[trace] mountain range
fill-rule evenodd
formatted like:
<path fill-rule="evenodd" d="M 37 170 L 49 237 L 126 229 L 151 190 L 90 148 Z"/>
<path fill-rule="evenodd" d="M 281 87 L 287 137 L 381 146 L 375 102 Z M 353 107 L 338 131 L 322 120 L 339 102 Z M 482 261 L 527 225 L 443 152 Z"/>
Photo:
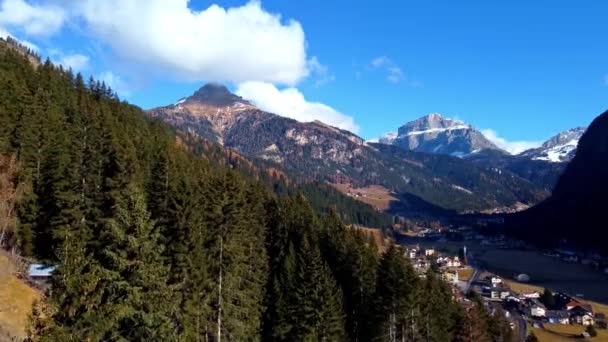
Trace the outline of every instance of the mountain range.
<path fill-rule="evenodd" d="M 478 153 L 513 155 L 499 147 L 478 130 L 471 125 L 461 121 L 447 118 L 438 113 L 432 113 L 405 124 L 398 129 L 397 133 L 391 132 L 387 133 L 378 139 L 379 143 L 394 145 L 407 150 L 429 153 L 442 154 L 466 158 Z M 587 128 L 579 127 L 562 132 L 549 139 L 537 148 L 527 150 L 515 155 L 529 159 L 557 163 L 568 162 L 575 156 L 577 143 Z"/>
<path fill-rule="evenodd" d="M 335 184 L 348 184 L 358 188 L 373 186 L 379 186 L 391 193 L 401 202 L 413 203 L 414 207 L 422 206 L 459 212 L 466 211 L 495 210 L 501 208 L 526 207 L 540 201 L 550 195 L 546 188 L 508 170 L 445 155 L 412 151 L 400 147 L 368 142 L 353 133 L 318 122 L 300 122 L 260 110 L 248 101 L 229 92 L 227 88 L 218 84 L 207 84 L 190 96 L 180 99 L 177 103 L 146 111 L 150 116 L 161 119 L 181 131 L 235 150 L 255 162 L 262 162 L 287 172 L 293 177 L 306 181 L 319 180 Z M 455 123 L 442 123 L 438 116 L 431 120 L 410 125 L 410 130 L 441 129 L 456 132 Z M 481 146 L 493 146 L 481 135 L 470 133 L 451 139 L 445 138 L 450 141 L 464 141 L 473 134 L 475 143 L 468 147 L 477 149 Z"/>
<path fill-rule="evenodd" d="M 397 146 L 406 150 L 429 153 L 448 155 L 465 159 L 484 166 L 509 171 L 547 190 L 551 191 L 565 167 L 575 154 L 578 141 L 587 128 L 582 127 L 564 131 L 549 139 L 537 148 L 530 149 L 517 154 L 512 154 L 500 148 L 471 125 L 461 121 L 447 118 L 437 113 L 433 113 L 407 123 L 400 127 L 397 133 L 388 133 L 377 139 L 379 143 Z"/>

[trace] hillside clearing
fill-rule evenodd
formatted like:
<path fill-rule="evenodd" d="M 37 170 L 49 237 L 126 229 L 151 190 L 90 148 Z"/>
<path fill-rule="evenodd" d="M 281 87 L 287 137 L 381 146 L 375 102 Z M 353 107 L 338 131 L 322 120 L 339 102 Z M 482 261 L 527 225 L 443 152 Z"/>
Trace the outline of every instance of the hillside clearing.
<path fill-rule="evenodd" d="M 369 236 L 370 235 L 372 236 L 377 248 L 378 252 L 382 254 L 386 249 L 385 239 L 383 234 L 381 230 L 380 229 L 372 228 L 358 226 L 354 226 L 352 227 L 358 230 L 364 234 Z"/>
<path fill-rule="evenodd" d="M 542 342 L 558 342 L 567 341 L 582 340 L 582 338 L 577 338 L 585 331 L 585 327 L 580 325 L 572 325 L 550 324 L 544 324 L 544 329 L 538 328 L 533 328 L 532 330 L 537 337 Z M 608 342 L 608 330 L 602 329 L 596 329 L 598 334 L 595 338 L 587 339 L 587 341 L 602 342 Z"/>
<path fill-rule="evenodd" d="M 41 298 L 40 292 L 27 285 L 25 282 L 17 277 L 14 272 L 15 268 L 13 264 L 6 255 L 0 253 L 0 330 L 14 337 L 21 338 L 25 337 L 25 331 L 28 319 L 34 302 Z"/>
<path fill-rule="evenodd" d="M 329 183 L 341 192 L 357 200 L 370 205 L 378 210 L 384 211 L 390 207 L 390 203 L 398 200 L 389 190 L 384 187 L 376 185 L 360 188 L 356 188 L 349 184 L 341 184 Z"/>

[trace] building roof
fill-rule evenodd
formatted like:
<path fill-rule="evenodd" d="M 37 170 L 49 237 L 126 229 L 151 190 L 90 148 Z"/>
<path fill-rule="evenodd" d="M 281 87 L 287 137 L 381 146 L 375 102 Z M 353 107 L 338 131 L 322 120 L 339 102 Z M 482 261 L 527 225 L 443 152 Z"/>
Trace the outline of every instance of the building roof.
<path fill-rule="evenodd" d="M 568 310 L 574 314 L 593 314 L 593 310 L 591 305 L 587 304 L 578 304 L 578 305 Z"/>
<path fill-rule="evenodd" d="M 567 311 L 561 310 L 547 310 L 546 313 L 546 317 L 550 319 L 553 318 L 561 319 L 565 319 L 569 318 L 569 314 Z"/>
<path fill-rule="evenodd" d="M 565 305 L 568 307 L 575 307 L 580 305 L 581 304 L 577 301 L 575 300 L 571 300 Z"/>
<path fill-rule="evenodd" d="M 55 266 L 39 264 L 31 264 L 28 269 L 28 276 L 33 277 L 50 277 L 55 270 L 56 268 Z"/>
<path fill-rule="evenodd" d="M 532 305 L 530 306 L 533 306 L 541 308 L 546 309 L 545 305 L 538 300 L 537 299 L 533 299 L 532 301 Z"/>

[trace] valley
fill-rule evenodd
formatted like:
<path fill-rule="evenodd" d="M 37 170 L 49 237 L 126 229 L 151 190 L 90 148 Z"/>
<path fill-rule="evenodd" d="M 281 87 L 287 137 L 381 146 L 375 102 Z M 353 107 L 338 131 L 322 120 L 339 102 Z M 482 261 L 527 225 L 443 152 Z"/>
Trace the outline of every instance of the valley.
<path fill-rule="evenodd" d="M 376 206 L 395 215 L 417 213 L 424 215 L 441 210 L 457 212 L 486 210 L 536 204 L 550 195 L 545 183 L 537 183 L 501 165 L 466 161 L 464 152 L 457 157 L 425 152 L 410 151 L 397 146 L 369 142 L 349 132 L 318 122 L 299 122 L 260 110 L 248 101 L 230 92 L 225 86 L 217 84 L 207 84 L 190 96 L 183 98 L 175 104 L 146 111 L 151 117 L 160 119 L 173 126 L 184 134 L 207 140 L 237 151 L 255 162 L 282 170 L 295 179 L 325 181 L 334 184 L 343 190 L 349 187 L 356 189 L 382 189 L 398 200 L 391 203 L 387 194 L 378 197 Z M 420 130 L 426 129 L 435 135 L 439 126 L 457 125 L 437 114 L 433 114 L 413 123 L 413 127 Z M 466 134 L 457 138 L 480 140 L 476 132 L 473 138 Z M 544 162 L 530 161 L 542 167 Z M 425 133 L 414 136 L 425 137 Z"/>
<path fill-rule="evenodd" d="M 565 262 L 557 258 L 544 255 L 542 251 L 529 246 L 525 249 L 505 248 L 500 248 L 493 244 L 482 244 L 480 240 L 459 241 L 430 239 L 404 236 L 398 240 L 403 244 L 412 245 L 417 245 L 447 252 L 456 256 L 459 250 L 466 246 L 476 267 L 499 275 L 516 282 L 518 274 L 526 274 L 530 276 L 530 284 L 549 288 L 555 292 L 563 292 L 575 295 L 582 294 L 584 299 L 595 301 L 601 303 L 608 304 L 608 275 L 601 270 L 594 270 L 588 266 L 579 263 Z"/>
<path fill-rule="evenodd" d="M 608 333 L 608 139 L 608 113 L 605 109 L 608 79 L 605 17 L 608 3 L 592 0 L 584 6 L 531 3 L 454 2 L 389 2 L 381 4 L 332 1 L 81 0 L 0 0 L 0 342 L 240 342 L 495 342 L 608 341 Z"/>

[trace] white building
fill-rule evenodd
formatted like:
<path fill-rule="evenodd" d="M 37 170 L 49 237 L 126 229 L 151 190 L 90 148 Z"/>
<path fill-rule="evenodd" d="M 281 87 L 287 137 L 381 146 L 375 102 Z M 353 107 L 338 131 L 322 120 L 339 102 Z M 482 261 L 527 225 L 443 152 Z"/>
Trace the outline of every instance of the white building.
<path fill-rule="evenodd" d="M 541 296 L 540 292 L 533 292 L 531 293 L 525 293 L 523 294 L 523 298 L 533 299 L 537 299 L 541 297 Z"/>
<path fill-rule="evenodd" d="M 491 280 L 492 285 L 495 287 L 496 287 L 502 284 L 502 279 L 498 277 L 492 277 Z"/>
<path fill-rule="evenodd" d="M 546 315 L 546 307 L 541 303 L 537 300 L 534 300 L 533 304 L 530 307 L 530 315 L 533 317 L 545 317 Z"/>

